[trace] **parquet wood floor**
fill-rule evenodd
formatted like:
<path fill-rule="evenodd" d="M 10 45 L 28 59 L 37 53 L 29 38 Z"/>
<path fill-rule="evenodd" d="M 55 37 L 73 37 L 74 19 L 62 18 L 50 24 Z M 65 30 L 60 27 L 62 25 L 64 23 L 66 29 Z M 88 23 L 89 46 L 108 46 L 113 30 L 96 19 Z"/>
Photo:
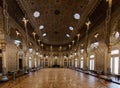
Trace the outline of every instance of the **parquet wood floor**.
<path fill-rule="evenodd" d="M 33 72 L 28 75 L 23 76 L 16 79 L 16 82 L 12 81 L 14 80 L 9 81 L 6 83 L 0 83 L 0 88 L 120 88 L 120 85 L 105 81 L 106 80 L 99 79 L 95 77 L 84 74 L 70 69 L 58 68 L 45 68 L 47 69 L 43 69 L 36 72 Z"/>

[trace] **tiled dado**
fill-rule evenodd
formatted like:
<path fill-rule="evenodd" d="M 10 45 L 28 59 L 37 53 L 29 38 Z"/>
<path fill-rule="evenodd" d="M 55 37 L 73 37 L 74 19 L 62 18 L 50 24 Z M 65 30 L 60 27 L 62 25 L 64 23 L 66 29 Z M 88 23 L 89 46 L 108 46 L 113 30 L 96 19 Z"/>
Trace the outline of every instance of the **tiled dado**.
<path fill-rule="evenodd" d="M 77 72 L 73 70 L 61 68 L 45 68 L 47 69 L 43 69 L 36 72 L 31 73 L 28 75 L 27 75 L 17 78 L 16 82 L 13 82 L 12 80 L 6 83 L 0 83 L 0 88 L 120 88 L 120 85 L 112 83 L 110 83 L 106 81 L 101 79 L 97 79 L 96 77 L 91 76 L 78 72 Z"/>

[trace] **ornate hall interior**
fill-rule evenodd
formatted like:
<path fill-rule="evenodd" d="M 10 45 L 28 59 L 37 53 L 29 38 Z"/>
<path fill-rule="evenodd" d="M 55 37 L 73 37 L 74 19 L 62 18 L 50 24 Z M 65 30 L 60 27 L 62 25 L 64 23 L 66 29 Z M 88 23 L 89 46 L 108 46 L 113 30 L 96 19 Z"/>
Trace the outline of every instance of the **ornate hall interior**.
<path fill-rule="evenodd" d="M 0 88 L 120 88 L 120 0 L 0 0 Z"/>

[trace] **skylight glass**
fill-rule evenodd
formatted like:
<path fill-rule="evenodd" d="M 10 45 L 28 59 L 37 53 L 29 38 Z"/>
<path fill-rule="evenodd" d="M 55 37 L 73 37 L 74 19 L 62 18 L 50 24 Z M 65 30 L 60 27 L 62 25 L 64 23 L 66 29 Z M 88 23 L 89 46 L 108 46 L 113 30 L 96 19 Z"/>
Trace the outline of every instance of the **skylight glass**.
<path fill-rule="evenodd" d="M 70 37 L 70 35 L 68 34 L 65 35 L 68 37 Z"/>
<path fill-rule="evenodd" d="M 44 32 L 42 36 L 44 37 L 48 34 L 45 33 Z"/>
<path fill-rule="evenodd" d="M 75 29 L 71 26 L 70 25 L 69 30 L 73 31 Z"/>
<path fill-rule="evenodd" d="M 39 27 L 40 31 L 42 29 L 44 29 L 44 25 L 40 25 Z"/>
<path fill-rule="evenodd" d="M 36 11 L 33 13 L 34 17 L 36 17 L 36 18 L 40 16 L 40 12 Z"/>
<path fill-rule="evenodd" d="M 75 19 L 78 20 L 80 19 L 80 14 L 79 13 L 75 13 L 74 16 Z"/>

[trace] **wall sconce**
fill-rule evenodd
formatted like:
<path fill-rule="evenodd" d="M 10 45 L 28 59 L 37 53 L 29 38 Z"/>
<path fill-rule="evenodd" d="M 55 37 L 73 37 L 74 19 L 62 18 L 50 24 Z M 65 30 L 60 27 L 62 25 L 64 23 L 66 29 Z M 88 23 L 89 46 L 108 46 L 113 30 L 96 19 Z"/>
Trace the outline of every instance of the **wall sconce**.
<path fill-rule="evenodd" d="M 88 20 L 85 24 L 86 24 L 87 28 L 88 31 L 89 29 L 89 27 L 91 23 L 92 22 Z"/>
<path fill-rule="evenodd" d="M 53 48 L 51 44 L 50 48 L 51 52 Z"/>
<path fill-rule="evenodd" d="M 48 58 L 47 54 L 46 57 L 47 58 Z"/>
<path fill-rule="evenodd" d="M 60 52 L 62 50 L 62 46 L 60 46 L 59 48 Z"/>
<path fill-rule="evenodd" d="M 36 55 L 40 54 L 38 53 L 40 52 L 36 52 Z"/>
<path fill-rule="evenodd" d="M 67 57 L 65 54 L 64 56 L 65 60 Z"/>
<path fill-rule="evenodd" d="M 74 55 L 76 56 L 77 54 L 75 51 Z"/>
<path fill-rule="evenodd" d="M 99 33 L 96 33 L 94 36 L 96 39 L 99 35 Z"/>
<path fill-rule="evenodd" d="M 17 30 L 16 33 L 18 37 L 20 34 Z"/>
<path fill-rule="evenodd" d="M 40 39 L 38 39 L 38 42 L 40 46 Z"/>
<path fill-rule="evenodd" d="M 75 41 L 73 39 L 72 44 L 73 46 L 75 42 Z"/>
<path fill-rule="evenodd" d="M 35 37 L 36 33 L 34 32 L 32 33 L 35 40 Z"/>
<path fill-rule="evenodd" d="M 70 50 L 71 46 L 69 43 L 69 46 L 68 44 Z"/>
<path fill-rule="evenodd" d="M 80 36 L 80 34 L 77 34 L 77 40 L 79 40 Z"/>
<path fill-rule="evenodd" d="M 42 50 L 43 48 L 43 46 L 45 45 L 41 44 Z"/>

